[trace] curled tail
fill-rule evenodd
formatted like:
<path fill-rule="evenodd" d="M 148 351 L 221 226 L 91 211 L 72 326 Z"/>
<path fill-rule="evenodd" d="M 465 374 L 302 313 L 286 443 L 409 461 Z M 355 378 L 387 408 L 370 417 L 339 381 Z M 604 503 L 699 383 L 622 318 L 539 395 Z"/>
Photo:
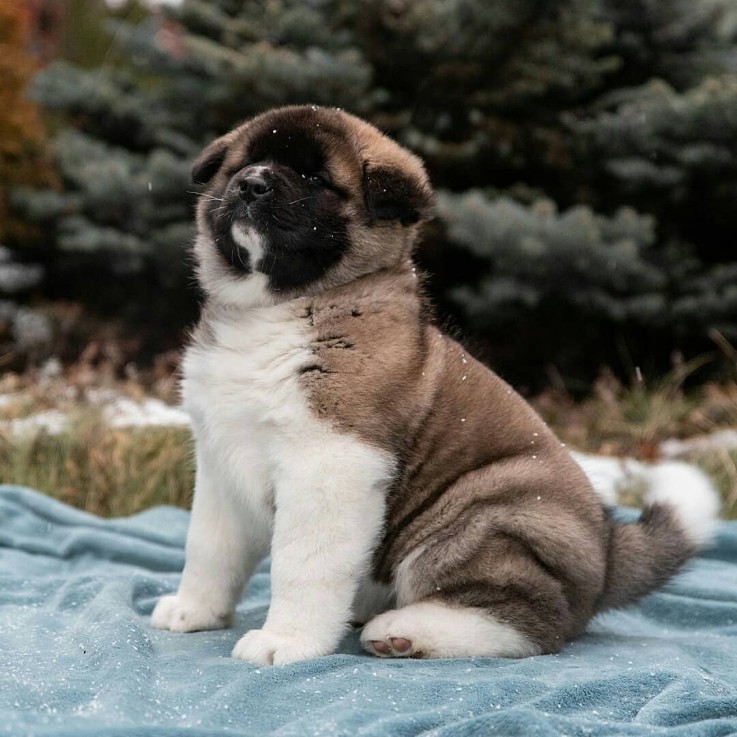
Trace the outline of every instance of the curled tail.
<path fill-rule="evenodd" d="M 645 507 L 639 520 L 631 524 L 612 523 L 609 544 L 605 588 L 597 608 L 601 610 L 626 606 L 662 585 L 682 567 L 687 560 L 710 541 L 716 525 L 720 508 L 719 496 L 707 476 L 697 468 L 689 464 L 678 462 L 667 462 L 651 466 L 634 461 L 626 461 L 621 464 L 621 473 L 628 483 L 634 481 L 645 485 Z M 586 457 L 576 457 L 597 489 L 597 477 L 592 464 L 586 465 Z M 610 473 L 607 479 L 610 483 L 614 475 Z"/>

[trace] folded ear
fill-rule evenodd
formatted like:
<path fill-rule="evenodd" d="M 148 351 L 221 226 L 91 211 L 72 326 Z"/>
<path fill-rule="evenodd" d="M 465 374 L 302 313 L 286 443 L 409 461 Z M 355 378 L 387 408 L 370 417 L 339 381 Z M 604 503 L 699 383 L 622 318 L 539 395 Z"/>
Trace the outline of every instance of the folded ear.
<path fill-rule="evenodd" d="M 366 207 L 372 218 L 378 220 L 399 220 L 402 225 L 410 225 L 429 218 L 433 200 L 431 188 L 424 177 L 420 179 L 414 172 L 406 172 L 398 168 L 384 165 L 372 165 L 367 162 L 364 166 L 364 195 Z"/>
<path fill-rule="evenodd" d="M 192 181 L 197 184 L 207 184 L 214 176 L 221 167 L 226 155 L 229 144 L 229 140 L 228 136 L 224 136 L 215 140 L 204 149 L 195 160 L 192 166 L 191 173 Z"/>

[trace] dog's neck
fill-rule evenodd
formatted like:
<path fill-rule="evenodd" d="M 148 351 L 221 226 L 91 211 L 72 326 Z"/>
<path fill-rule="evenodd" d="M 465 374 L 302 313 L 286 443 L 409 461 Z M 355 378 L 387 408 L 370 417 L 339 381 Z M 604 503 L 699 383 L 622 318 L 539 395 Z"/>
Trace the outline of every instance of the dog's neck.
<path fill-rule="evenodd" d="M 326 301 L 333 299 L 342 301 L 360 294 L 363 299 L 375 297 L 385 299 L 400 295 L 415 295 L 420 298 L 422 281 L 420 271 L 411 259 L 405 259 L 398 263 L 358 277 L 344 283 L 320 289 L 319 284 L 311 285 L 303 289 L 286 291 L 271 291 L 264 285 L 255 283 L 263 280 L 263 274 L 254 274 L 244 278 L 241 287 L 243 298 L 236 300 L 222 299 L 218 293 L 209 293 L 203 309 L 210 315 L 233 320 L 278 306 L 292 303 L 297 307 L 315 300 Z M 235 290 L 231 289 L 228 296 L 235 294 Z"/>

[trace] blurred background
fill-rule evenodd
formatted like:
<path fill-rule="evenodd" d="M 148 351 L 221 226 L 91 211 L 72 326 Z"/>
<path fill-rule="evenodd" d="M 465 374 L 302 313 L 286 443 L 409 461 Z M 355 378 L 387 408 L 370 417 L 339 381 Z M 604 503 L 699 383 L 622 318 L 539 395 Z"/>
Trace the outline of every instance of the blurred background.
<path fill-rule="evenodd" d="M 109 493 L 136 496 L 138 506 L 161 498 L 178 503 L 190 483 L 180 436 L 158 434 L 146 458 L 135 455 L 146 444 L 132 431 L 101 431 L 98 407 L 119 400 L 176 402 L 176 375 L 181 346 L 199 308 L 188 257 L 196 190 L 188 180 L 190 161 L 207 142 L 268 106 L 307 102 L 340 107 L 365 118 L 423 157 L 438 193 L 437 213 L 418 252 L 440 320 L 463 338 L 473 352 L 523 392 L 561 435 L 579 448 L 648 459 L 674 455 L 677 441 L 719 480 L 730 509 L 737 510 L 737 91 L 737 0 L 276 0 L 184 0 L 170 3 L 115 0 L 0 0 L 0 382 L 0 480 L 31 483 L 104 514 L 128 510 L 93 490 L 131 473 L 130 487 Z M 18 423 L 48 412 L 78 413 L 75 433 L 47 421 L 19 440 Z"/>

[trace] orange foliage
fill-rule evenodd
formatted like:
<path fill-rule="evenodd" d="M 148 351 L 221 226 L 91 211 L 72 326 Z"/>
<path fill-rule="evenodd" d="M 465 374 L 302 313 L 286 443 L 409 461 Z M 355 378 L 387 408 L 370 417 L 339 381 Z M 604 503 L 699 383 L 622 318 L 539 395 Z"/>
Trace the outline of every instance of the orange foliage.
<path fill-rule="evenodd" d="M 45 134 L 37 106 L 24 96 L 25 88 L 36 70 L 36 65 L 28 51 L 28 43 L 30 28 L 30 13 L 25 3 L 17 0 L 0 0 L 0 243 L 6 240 L 26 240 L 33 231 L 11 215 L 8 199 L 10 188 L 16 186 L 47 186 L 53 183 L 53 174 L 45 150 Z"/>

